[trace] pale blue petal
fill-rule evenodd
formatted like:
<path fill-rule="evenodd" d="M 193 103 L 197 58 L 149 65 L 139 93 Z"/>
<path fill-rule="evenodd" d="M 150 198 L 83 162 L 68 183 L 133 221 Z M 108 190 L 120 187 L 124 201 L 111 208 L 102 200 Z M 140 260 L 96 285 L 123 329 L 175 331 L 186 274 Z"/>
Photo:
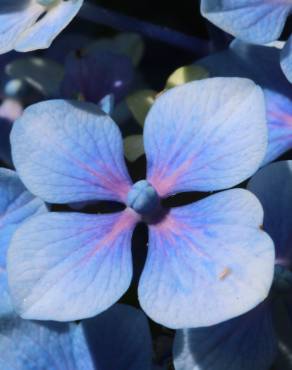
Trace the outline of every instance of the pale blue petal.
<path fill-rule="evenodd" d="M 132 275 L 131 239 L 136 222 L 136 215 L 130 209 L 124 212 L 105 215 L 89 215 L 78 213 L 50 213 L 36 217 L 20 227 L 14 235 L 8 253 L 8 277 L 10 290 L 16 310 L 23 318 L 45 320 L 70 321 L 94 316 L 106 309 L 116 302 L 129 287 Z"/>
<path fill-rule="evenodd" d="M 46 14 L 39 21 L 35 23 L 25 31 L 17 41 L 15 46 L 15 50 L 23 52 L 31 51 L 32 50 L 48 48 L 52 42 L 55 38 L 72 20 L 76 15 L 80 9 L 83 3 L 83 0 L 61 0 L 60 2 L 51 8 L 49 8 Z"/>
<path fill-rule="evenodd" d="M 54 370 L 58 369 L 67 370 L 100 370 L 94 367 L 87 345 L 81 325 L 58 323 L 42 323 L 26 320 L 13 316 L 14 317 L 0 319 L 0 343 L 1 347 L 0 360 L 0 370 Z"/>
<path fill-rule="evenodd" d="M 264 303 L 251 311 L 239 317 L 217 325 L 206 328 L 192 329 L 186 329 L 177 331 L 174 343 L 174 365 L 176 370 L 264 370 L 269 370 L 276 356 L 277 350 L 277 344 L 271 316 L 270 307 L 269 303 Z"/>
<path fill-rule="evenodd" d="M 283 161 L 273 163 L 260 170 L 248 183 L 248 189 L 254 193 L 259 199 L 264 209 L 264 228 L 272 238 L 275 244 L 276 254 L 276 258 L 281 262 L 282 258 L 289 266 L 292 261 L 292 183 L 292 161 Z"/>
<path fill-rule="evenodd" d="M 6 271 L 6 254 L 12 236 L 19 225 L 34 215 L 46 212 L 46 206 L 40 199 L 36 198 L 26 190 L 24 186 L 15 172 L 7 169 L 0 169 L 0 316 L 6 312 L 11 310 L 10 299 L 8 291 Z"/>
<path fill-rule="evenodd" d="M 111 370 L 150 370 L 152 361 L 152 352 L 151 335 L 146 316 L 139 310 L 127 305 L 117 304 L 95 318 L 83 321 L 82 324 L 87 341 L 94 361 L 98 369 Z"/>
<path fill-rule="evenodd" d="M 281 1 L 277 0 L 217 0 L 202 0 L 201 5 L 201 12 L 207 19 L 223 30 L 245 41 L 253 43 L 264 44 L 278 39 L 284 27 L 286 19 L 292 9 L 292 5 L 290 0 L 285 0 Z"/>
<path fill-rule="evenodd" d="M 264 156 L 267 143 L 267 134 L 264 99 L 261 90 L 251 80 L 236 78 L 211 78 L 186 84 L 172 89 L 160 96 L 153 105 L 146 119 L 144 131 L 144 144 L 147 160 L 147 180 L 153 185 L 160 196 L 166 196 L 177 192 L 190 191 L 210 191 L 222 189 L 234 186 L 252 175 L 258 168 Z"/>
<path fill-rule="evenodd" d="M 109 200 L 124 201 L 131 185 L 131 180 L 127 172 L 123 154 L 123 142 L 118 128 L 112 120 L 94 105 L 89 103 L 58 100 L 52 100 L 33 105 L 26 109 L 21 117 L 15 122 L 11 135 L 12 155 L 14 164 L 22 180 L 29 190 L 43 199 L 52 203 L 63 203 L 102 199 Z"/>
<path fill-rule="evenodd" d="M 283 50 L 281 53 L 281 66 L 283 71 L 290 83 L 292 83 L 292 34 L 287 41 Z"/>
<path fill-rule="evenodd" d="M 29 0 L 20 2 L 20 0 L 5 0 L 2 5 L 3 0 L 2 0 L 0 7 L 0 54 L 10 51 L 15 48 L 15 45 L 25 30 L 35 23 L 44 11 L 43 7 L 34 1 Z"/>
<path fill-rule="evenodd" d="M 150 226 L 149 248 L 146 262 L 139 285 L 139 297 L 140 303 L 145 312 L 155 321 L 172 328 L 200 327 L 213 325 L 247 312 L 266 298 L 272 282 L 274 266 L 274 246 L 269 236 L 260 229 L 263 221 L 263 212 L 259 201 L 248 191 L 241 189 L 235 189 L 213 195 L 190 205 L 182 207 L 172 208 L 164 219 L 159 223 Z"/>

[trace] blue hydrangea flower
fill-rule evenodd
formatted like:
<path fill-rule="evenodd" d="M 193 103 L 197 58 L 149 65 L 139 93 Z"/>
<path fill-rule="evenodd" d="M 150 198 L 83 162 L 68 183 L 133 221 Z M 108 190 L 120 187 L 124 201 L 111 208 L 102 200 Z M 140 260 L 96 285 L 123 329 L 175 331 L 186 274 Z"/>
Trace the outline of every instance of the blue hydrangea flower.
<path fill-rule="evenodd" d="M 281 47 L 263 46 L 258 46 L 244 43 L 236 39 L 230 46 L 228 50 L 209 56 L 197 62 L 200 65 L 207 69 L 211 76 L 235 76 L 251 78 L 262 87 L 265 97 L 268 128 L 269 138 L 267 152 L 262 164 L 266 164 L 272 161 L 288 150 L 292 148 L 292 91 L 291 86 L 280 69 L 279 62 Z"/>
<path fill-rule="evenodd" d="M 125 305 L 115 305 L 105 312 L 93 319 L 85 320 L 80 324 L 71 323 L 39 322 L 21 319 L 15 315 L 0 317 L 0 341 L 1 345 L 0 366 L 2 370 L 54 370 L 58 369 L 67 370 L 97 370 L 101 369 L 112 370 L 150 370 L 152 359 L 151 337 L 148 323 L 144 314 L 135 308 Z"/>
<path fill-rule="evenodd" d="M 45 48 L 49 47 L 54 39 L 69 23 L 75 16 L 83 4 L 83 0 L 2 0 L 0 6 L 0 53 L 5 53 L 13 49 L 22 52 Z"/>
<path fill-rule="evenodd" d="M 292 315 L 292 247 L 291 243 L 292 237 L 292 161 L 284 161 L 271 164 L 260 171 L 250 180 L 248 187 L 262 202 L 265 214 L 264 228 L 271 236 L 275 244 L 276 253 L 274 283 L 269 298 L 250 312 L 221 324 L 206 328 L 181 330 L 177 332 L 174 345 L 174 361 L 176 370 L 191 369 L 195 370 L 204 369 L 220 370 L 224 369 L 233 370 L 266 370 L 270 369 L 279 351 L 288 357 L 289 367 L 284 366 L 285 357 L 278 356 L 276 369 L 283 369 L 290 368 L 292 344 L 291 339 Z M 279 324 L 280 320 L 284 322 L 284 331 Z"/>
<path fill-rule="evenodd" d="M 250 43 L 263 44 L 277 40 L 280 36 L 288 16 L 292 10 L 292 4 L 290 0 L 242 0 L 201 0 L 201 12 L 207 19 L 225 31 L 242 40 Z"/>
<path fill-rule="evenodd" d="M 265 154 L 267 139 L 264 99 L 261 90 L 251 80 L 236 78 L 215 78 L 193 82 L 170 90 L 156 100 L 147 117 L 144 129 L 144 142 L 147 161 L 147 179 L 132 183 L 124 163 L 122 137 L 115 123 L 92 104 L 58 100 L 39 103 L 26 109 L 22 117 L 15 123 L 11 136 L 13 160 L 21 179 L 32 193 L 51 203 L 63 203 L 96 200 L 118 201 L 126 205 L 124 211 L 111 214 L 51 213 L 33 219 L 18 229 L 9 248 L 8 259 L 9 282 L 15 307 L 22 317 L 35 319 L 74 320 L 93 316 L 105 310 L 118 300 L 129 287 L 132 277 L 131 239 L 133 230 L 138 222 L 145 221 L 149 226 L 149 241 L 147 258 L 139 284 L 138 294 L 141 306 L 153 320 L 173 328 L 204 326 L 217 323 L 246 312 L 264 299 L 268 293 L 273 277 L 274 253 L 272 240 L 261 229 L 263 213 L 260 203 L 250 192 L 239 188 L 219 193 L 192 204 L 167 210 L 161 208 L 161 199 L 178 192 L 195 191 L 215 191 L 234 186 L 250 176 L 257 170 Z"/>

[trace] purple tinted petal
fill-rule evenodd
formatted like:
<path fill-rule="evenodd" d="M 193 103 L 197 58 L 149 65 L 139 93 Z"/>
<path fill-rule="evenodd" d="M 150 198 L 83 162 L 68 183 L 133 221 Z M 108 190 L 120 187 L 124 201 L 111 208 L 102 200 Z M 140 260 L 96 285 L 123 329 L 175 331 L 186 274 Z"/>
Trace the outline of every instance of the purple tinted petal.
<path fill-rule="evenodd" d="M 209 191 L 222 189 L 233 186 L 250 176 L 257 170 L 265 153 L 267 140 L 265 108 L 262 92 L 252 81 L 246 79 L 232 78 L 212 78 L 186 84 L 170 90 L 156 100 L 147 117 L 144 130 L 144 145 L 148 163 L 147 172 L 147 179 L 162 197 L 176 192 L 189 191 Z"/>
<path fill-rule="evenodd" d="M 273 163 L 262 169 L 248 182 L 248 189 L 254 193 L 258 197 L 262 204 L 264 209 L 264 228 L 272 238 L 275 244 L 276 252 L 276 259 L 280 262 L 286 261 L 286 265 L 292 262 L 292 251 L 291 247 L 292 243 L 292 161 L 284 161 Z"/>
<path fill-rule="evenodd" d="M 251 193 L 241 189 L 234 189 L 217 194 L 190 205 L 171 209 L 165 219 L 160 223 L 150 226 L 149 247 L 146 263 L 139 285 L 139 299 L 142 307 L 152 319 L 168 327 L 175 328 L 209 326 L 239 315 L 253 308 L 267 296 L 272 282 L 274 265 L 274 250 L 272 240 L 260 229 L 263 219 L 263 213 L 260 203 Z"/>
<path fill-rule="evenodd" d="M 62 92 L 64 97 L 69 98 L 75 98 L 80 95 L 86 100 L 97 103 L 106 95 L 113 94 L 116 101 L 120 101 L 129 91 L 133 77 L 133 67 L 129 58 L 125 56 L 108 51 L 101 50 L 97 50 L 93 53 L 87 53 L 83 55 L 78 53 L 72 54 L 67 58 L 65 66 L 65 74 L 62 86 Z"/>
<path fill-rule="evenodd" d="M 82 324 L 88 344 L 97 369 L 116 370 L 150 370 L 152 359 L 152 349 L 150 328 L 145 315 L 141 311 L 130 306 L 118 304 L 92 319 L 82 321 Z"/>
<path fill-rule="evenodd" d="M 131 185 L 131 180 L 128 174 L 123 156 L 123 143 L 119 130 L 113 121 L 93 104 L 70 101 L 52 100 L 33 105 L 26 109 L 22 117 L 15 122 L 11 136 L 13 162 L 22 180 L 31 192 L 52 203 L 60 203 L 84 201 L 98 199 L 124 201 Z"/>
<path fill-rule="evenodd" d="M 184 370 L 188 369 L 197 370 L 221 370 L 225 369 L 232 370 L 266 370 L 270 368 L 276 356 L 277 350 L 277 345 L 271 315 L 269 303 L 263 303 L 251 311 L 239 317 L 217 325 L 205 328 L 193 329 L 186 329 L 177 331 L 174 344 L 174 364 L 176 370 Z"/>
<path fill-rule="evenodd" d="M 131 210 L 109 215 L 90 215 L 74 213 L 52 213 L 36 217 L 18 229 L 13 238 L 8 255 L 8 272 L 10 288 L 15 307 L 22 317 L 35 319 L 65 321 L 75 320 L 94 316 L 106 309 L 116 302 L 129 287 L 132 275 L 131 242 L 132 232 L 136 222 L 136 216 Z"/>
<path fill-rule="evenodd" d="M 292 9 L 292 5 L 290 0 L 257 0 L 202 0 L 201 7 L 202 14 L 210 21 L 227 32 L 245 41 L 254 43 L 263 44 L 273 41 L 279 38 L 285 23 L 287 17 Z"/>

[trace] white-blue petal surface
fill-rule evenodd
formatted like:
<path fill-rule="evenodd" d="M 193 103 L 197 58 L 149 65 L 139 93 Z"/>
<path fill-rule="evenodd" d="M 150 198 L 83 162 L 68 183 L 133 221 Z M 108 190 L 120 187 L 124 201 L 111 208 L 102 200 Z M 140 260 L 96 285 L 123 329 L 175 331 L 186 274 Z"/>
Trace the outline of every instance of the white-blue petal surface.
<path fill-rule="evenodd" d="M 292 9 L 292 4 L 290 0 L 230 0 L 202 0 L 201 5 L 201 12 L 207 19 L 223 30 L 242 40 L 253 43 L 264 44 L 278 39 L 284 27 L 286 19 Z"/>
<path fill-rule="evenodd" d="M 200 327 L 213 325 L 237 316 L 246 312 L 254 307 L 266 298 L 272 282 L 274 266 L 274 244 L 267 234 L 260 229 L 263 222 L 263 213 L 261 205 L 254 195 L 244 189 L 235 189 L 213 195 L 190 205 L 171 209 L 165 219 L 158 223 L 150 226 L 149 247 L 146 262 L 139 285 L 139 298 L 141 306 L 147 314 L 155 321 L 172 328 Z"/>
<path fill-rule="evenodd" d="M 19 228 L 14 235 L 8 253 L 8 276 L 10 291 L 16 311 L 24 318 L 43 320 L 72 321 L 94 316 L 108 308 L 118 300 L 129 287 L 132 275 L 131 238 L 136 222 L 136 215 L 130 210 L 122 212 L 104 215 L 90 215 L 78 213 L 50 213 L 35 217 Z"/>
<path fill-rule="evenodd" d="M 123 155 L 123 143 L 119 129 L 111 119 L 94 104 L 60 100 L 52 100 L 33 105 L 26 109 L 21 117 L 15 122 L 11 135 L 11 141 L 13 161 L 21 179 L 30 191 L 45 200 L 52 203 L 65 203 L 92 200 L 109 200 L 124 201 L 131 185 L 131 180 L 127 171 Z"/>
<path fill-rule="evenodd" d="M 144 129 L 144 144 L 147 161 L 147 180 L 153 185 L 160 196 L 167 196 L 174 193 L 188 191 L 210 191 L 222 189 L 234 186 L 252 175 L 258 168 L 265 154 L 267 142 L 267 133 L 264 98 L 261 89 L 250 80 L 237 78 L 211 78 L 186 84 L 172 89 L 160 96 L 155 102 L 147 116 Z"/>

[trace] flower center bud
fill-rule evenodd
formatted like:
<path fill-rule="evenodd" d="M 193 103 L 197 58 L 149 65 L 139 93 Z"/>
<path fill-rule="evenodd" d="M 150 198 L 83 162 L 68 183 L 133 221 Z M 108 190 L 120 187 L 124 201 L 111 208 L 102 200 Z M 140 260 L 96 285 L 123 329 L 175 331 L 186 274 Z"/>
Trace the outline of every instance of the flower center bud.
<path fill-rule="evenodd" d="M 159 212 L 160 208 L 160 199 L 155 189 L 146 180 L 142 180 L 135 183 L 132 187 L 128 194 L 127 199 L 127 206 L 133 209 L 139 214 L 143 216 L 153 216 L 157 212 Z"/>

